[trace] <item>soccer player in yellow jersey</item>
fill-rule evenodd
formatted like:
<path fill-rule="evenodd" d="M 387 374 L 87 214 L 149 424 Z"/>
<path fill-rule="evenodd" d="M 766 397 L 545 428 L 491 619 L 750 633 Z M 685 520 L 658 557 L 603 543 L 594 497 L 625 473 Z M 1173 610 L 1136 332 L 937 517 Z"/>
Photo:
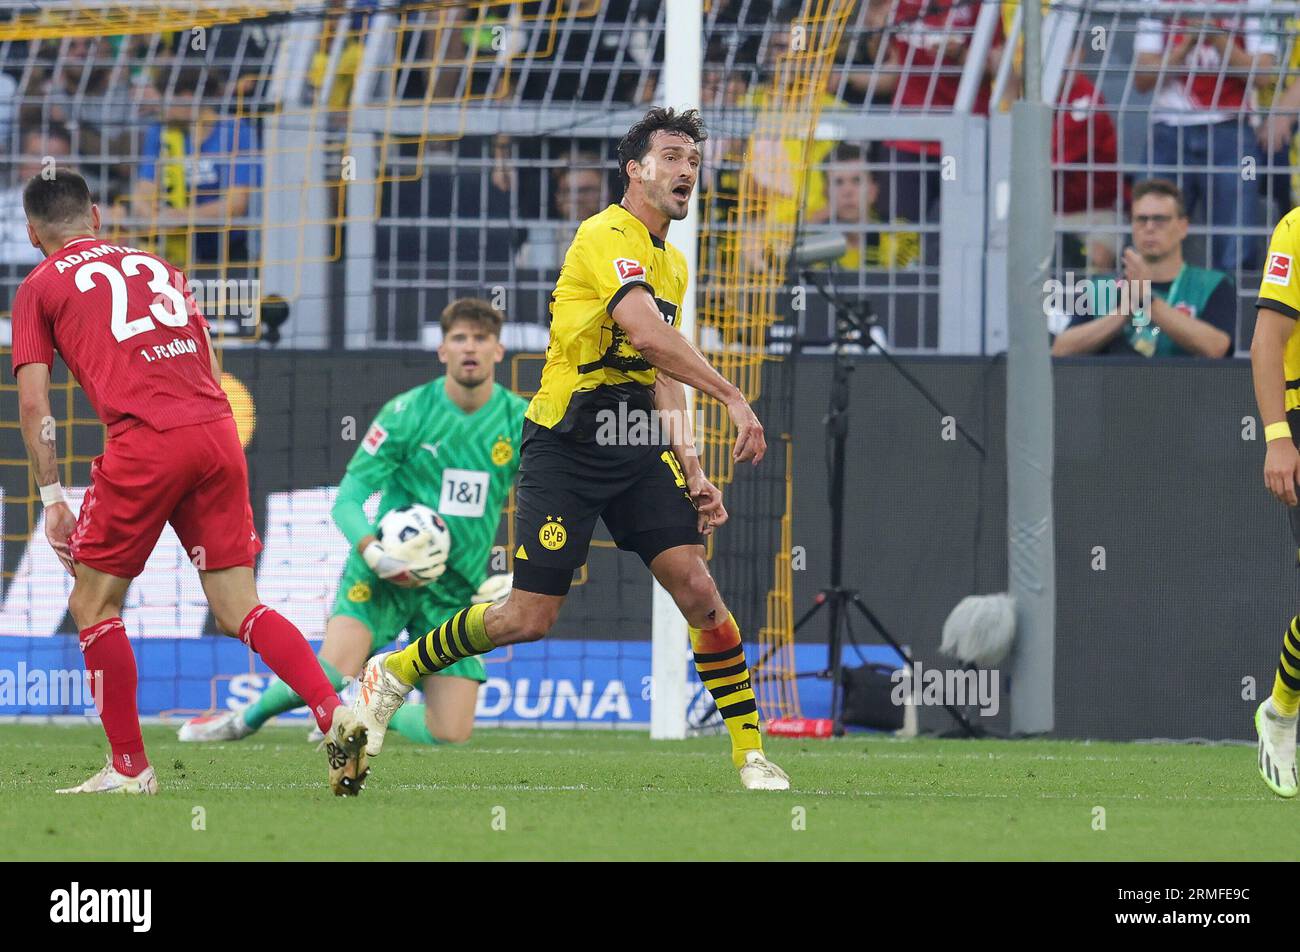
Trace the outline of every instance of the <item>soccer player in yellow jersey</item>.
<path fill-rule="evenodd" d="M 678 330 L 689 263 L 666 239 L 670 222 L 685 218 L 700 169 L 705 130 L 698 112 L 653 108 L 627 132 L 617 151 L 625 190 L 622 201 L 583 221 L 566 255 L 552 298 L 550 338 L 540 388 L 525 413 L 516 491 L 514 584 L 504 601 L 466 607 L 403 650 L 374 656 L 365 668 L 354 708 L 368 728 L 368 754 L 378 755 L 390 719 L 419 679 L 495 647 L 542 639 L 553 626 L 577 568 L 584 564 L 597 517 L 602 519 L 619 548 L 635 552 L 674 599 L 688 623 L 697 670 L 724 718 L 741 782 L 748 789 L 789 789 L 789 777 L 764 756 L 757 708 L 737 623 L 719 594 L 704 557 L 704 537 L 728 519 L 720 492 L 708 479 L 694 450 L 683 385 L 690 385 L 724 403 L 737 430 L 732 459 L 757 464 L 766 452 L 763 428 L 739 389 L 716 371 Z"/>
<path fill-rule="evenodd" d="M 1292 532 L 1300 547 L 1300 511 L 1297 507 L 1297 483 L 1300 479 L 1300 454 L 1294 437 L 1300 432 L 1300 291 L 1296 260 L 1300 252 L 1300 208 L 1295 208 L 1279 222 L 1273 233 L 1256 306 L 1258 316 L 1251 349 L 1252 368 L 1256 397 L 1267 443 L 1264 479 L 1269 491 L 1287 506 Z M 1290 798 L 1297 794 L 1296 743 L 1297 713 L 1300 708 L 1300 617 L 1295 617 L 1286 631 L 1272 695 L 1259 706 L 1255 718 L 1258 737 L 1258 768 L 1267 786 L 1279 796 Z"/>

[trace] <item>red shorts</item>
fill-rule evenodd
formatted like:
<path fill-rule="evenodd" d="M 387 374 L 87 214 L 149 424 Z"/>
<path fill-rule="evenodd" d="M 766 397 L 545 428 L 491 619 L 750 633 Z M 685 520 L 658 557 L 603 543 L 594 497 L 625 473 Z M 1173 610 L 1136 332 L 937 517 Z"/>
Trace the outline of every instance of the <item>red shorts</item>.
<path fill-rule="evenodd" d="M 104 452 L 91 463 L 91 487 L 86 491 L 70 543 L 74 560 L 116 577 L 133 578 L 141 573 L 167 522 L 171 523 L 192 563 L 201 571 L 253 565 L 262 547 L 255 530 L 250 503 L 246 460 L 232 416 L 218 420 L 157 431 L 143 423 L 109 439 Z"/>

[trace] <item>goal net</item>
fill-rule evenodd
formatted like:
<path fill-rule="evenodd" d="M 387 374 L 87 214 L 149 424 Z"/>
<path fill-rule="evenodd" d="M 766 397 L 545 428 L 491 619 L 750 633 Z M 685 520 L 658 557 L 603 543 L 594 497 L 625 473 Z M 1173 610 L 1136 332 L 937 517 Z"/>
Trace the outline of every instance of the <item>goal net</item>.
<path fill-rule="evenodd" d="M 473 3 L 336 0 L 317 3 L 177 2 L 47 3 L 0 12 L 0 125 L 5 241 L 0 267 L 0 348 L 6 361 L 12 293 L 39 257 L 15 239 L 20 183 L 49 163 L 73 163 L 91 181 L 113 237 L 157 250 L 186 270 L 211 324 L 248 455 L 254 513 L 265 547 L 257 567 L 259 593 L 315 640 L 322 639 L 348 546 L 328 516 L 336 487 L 370 420 L 390 396 L 440 375 L 438 314 L 457 296 L 484 297 L 507 315 L 498 380 L 527 397 L 537 386 L 547 337 L 548 298 L 578 221 L 618 198 L 614 145 L 650 105 L 700 105 L 710 132 L 697 201 L 695 335 L 710 361 L 745 392 L 766 424 L 770 455 L 756 471 L 733 472 L 727 411 L 708 398 L 696 400 L 696 421 L 706 472 L 723 489 L 731 520 L 709 543 L 710 564 L 746 638 L 763 717 L 798 714 L 791 595 L 792 394 L 788 261 L 825 148 L 816 126 L 854 4 L 844 0 L 705 2 L 691 37 L 702 59 L 700 90 L 685 102 L 665 102 L 670 46 L 665 3 L 640 0 Z M 644 728 L 651 716 L 653 646 L 651 578 L 635 556 L 618 551 L 600 526 L 590 554 L 550 638 L 489 655 L 478 723 Z M 169 528 L 123 608 L 140 667 L 142 715 L 178 717 L 244 704 L 266 685 L 269 674 L 241 643 L 218 636 L 186 554 Z M 27 472 L 11 376 L 0 389 L 0 668 L 47 672 L 80 670 L 80 659 L 65 600 L 71 583 L 45 542 L 38 494 Z M 59 367 L 53 396 L 63 480 L 75 508 L 104 436 L 82 394 Z M 688 726 L 703 729 L 717 720 L 708 697 L 686 663 L 679 694 Z M 82 714 L 82 705 L 49 695 L 44 702 L 0 708 L 0 716 Z M 509 571 L 516 543 L 508 511 L 500 528 L 493 570 Z"/>

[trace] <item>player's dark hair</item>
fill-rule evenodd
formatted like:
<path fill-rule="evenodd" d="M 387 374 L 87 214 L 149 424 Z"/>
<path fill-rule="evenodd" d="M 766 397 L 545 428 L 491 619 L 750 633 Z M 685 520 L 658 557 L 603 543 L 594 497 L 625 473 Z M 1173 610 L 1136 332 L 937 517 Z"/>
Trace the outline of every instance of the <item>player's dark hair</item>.
<path fill-rule="evenodd" d="M 499 338 L 504 319 L 504 315 L 485 300 L 477 298 L 458 298 L 447 305 L 440 315 L 440 324 L 445 337 L 457 322 L 467 322 Z"/>
<path fill-rule="evenodd" d="M 1182 190 L 1172 181 L 1161 178 L 1153 178 L 1139 182 L 1133 186 L 1131 198 L 1131 202 L 1135 204 L 1139 199 L 1149 195 L 1154 195 L 1172 198 L 1176 202 L 1177 217 L 1186 218 L 1185 202 Z"/>
<path fill-rule="evenodd" d="M 90 191 L 85 179 L 77 173 L 67 168 L 55 168 L 50 174 L 43 172 L 32 177 L 25 186 L 23 193 L 23 206 L 28 219 L 51 224 L 59 224 L 75 222 L 89 215 L 92 202 Z"/>
<path fill-rule="evenodd" d="M 645 116 L 630 128 L 618 145 L 619 177 L 625 191 L 630 184 L 627 168 L 628 161 L 642 162 L 649 151 L 654 133 L 663 131 L 688 137 L 697 144 L 707 140 L 707 131 L 698 110 L 692 109 L 677 112 L 672 108 L 654 107 L 647 112 Z"/>

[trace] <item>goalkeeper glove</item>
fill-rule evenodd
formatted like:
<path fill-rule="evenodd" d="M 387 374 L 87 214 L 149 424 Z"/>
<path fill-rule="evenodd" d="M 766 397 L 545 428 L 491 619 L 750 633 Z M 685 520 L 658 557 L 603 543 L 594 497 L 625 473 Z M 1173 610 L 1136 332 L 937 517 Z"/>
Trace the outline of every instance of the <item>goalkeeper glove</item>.
<path fill-rule="evenodd" d="M 380 578 L 400 586 L 409 587 L 414 585 L 415 581 L 410 574 L 408 564 L 387 554 L 379 541 L 375 540 L 366 545 L 361 554 L 363 559 L 372 571 Z"/>
<path fill-rule="evenodd" d="M 472 603 L 495 602 L 503 599 L 510 593 L 513 577 L 511 573 L 504 573 L 490 576 L 479 587 L 472 599 Z"/>

